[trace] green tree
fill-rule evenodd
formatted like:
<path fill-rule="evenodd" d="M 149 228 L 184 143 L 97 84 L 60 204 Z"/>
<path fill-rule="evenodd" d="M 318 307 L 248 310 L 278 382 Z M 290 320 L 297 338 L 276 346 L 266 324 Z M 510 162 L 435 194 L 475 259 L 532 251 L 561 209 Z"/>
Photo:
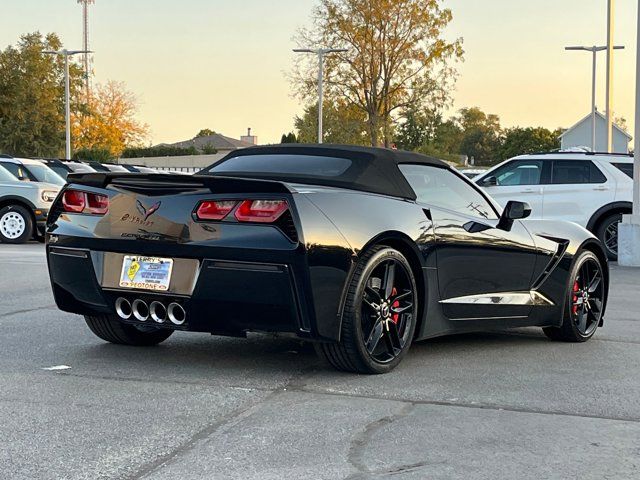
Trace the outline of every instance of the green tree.
<path fill-rule="evenodd" d="M 291 143 L 299 143 L 295 133 L 293 132 L 289 132 L 288 134 L 284 134 L 282 135 L 280 143 L 282 144 Z"/>
<path fill-rule="evenodd" d="M 431 142 L 433 140 L 431 128 L 433 123 L 428 117 L 426 113 L 414 107 L 406 109 L 403 113 L 404 121 L 396 129 L 395 143 L 398 148 L 411 151 Z"/>
<path fill-rule="evenodd" d="M 486 114 L 476 107 L 464 108 L 460 110 L 456 121 L 458 125 L 463 133 L 460 145 L 459 153 L 467 156 L 469 160 L 474 159 L 475 165 L 488 165 L 493 163 L 499 159 L 500 154 L 499 150 L 501 145 L 501 133 L 500 120 L 498 116 L 493 114 Z"/>
<path fill-rule="evenodd" d="M 443 31 L 452 19 L 451 10 L 442 7 L 443 0 L 321 0 L 314 12 L 312 28 L 299 31 L 297 42 L 300 46 L 323 45 L 345 48 L 346 52 L 326 56 L 327 99 L 341 99 L 360 110 L 365 117 L 369 144 L 390 146 L 393 135 L 393 124 L 398 112 L 410 105 L 441 105 L 446 102 L 455 73 L 451 63 L 462 57 L 463 52 L 460 39 L 449 41 L 443 37 Z M 317 62 L 310 56 L 298 56 L 292 79 L 297 92 L 303 99 L 308 100 L 315 96 Z"/>
<path fill-rule="evenodd" d="M 64 150 L 64 59 L 60 56 L 45 55 L 42 50 L 58 50 L 62 48 L 62 43 L 56 34 L 50 33 L 44 36 L 38 32 L 21 36 L 16 46 L 10 46 L 0 53 L 0 151 L 19 156 L 60 156 Z M 82 85 L 83 73 L 79 66 L 73 63 L 70 66 L 70 78 L 73 97 Z"/>
<path fill-rule="evenodd" d="M 366 114 L 356 106 L 343 103 L 334 103 L 327 100 L 323 106 L 323 141 L 326 143 L 360 145 L 368 145 Z M 297 131 L 297 138 L 299 143 L 317 143 L 318 113 L 317 104 L 313 104 L 305 108 L 303 116 L 294 118 L 294 124 Z"/>
<path fill-rule="evenodd" d="M 505 130 L 500 151 L 499 160 L 502 160 L 523 154 L 554 150 L 560 148 L 559 130 L 551 131 L 542 127 L 529 127 L 525 128 L 515 127 Z"/>
<path fill-rule="evenodd" d="M 195 138 L 201 137 L 214 135 L 216 133 L 212 130 L 207 128 L 200 130 L 197 134 Z"/>
<path fill-rule="evenodd" d="M 202 147 L 201 150 L 203 154 L 214 154 L 218 153 L 218 151 L 214 146 L 213 144 L 209 143 L 208 143 Z"/>

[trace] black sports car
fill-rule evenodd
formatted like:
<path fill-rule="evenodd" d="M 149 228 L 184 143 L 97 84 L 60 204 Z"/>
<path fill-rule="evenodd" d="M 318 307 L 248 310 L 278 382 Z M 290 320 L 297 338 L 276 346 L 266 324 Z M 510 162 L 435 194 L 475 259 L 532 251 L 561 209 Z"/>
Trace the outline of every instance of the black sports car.
<path fill-rule="evenodd" d="M 583 228 L 573 223 L 523 220 L 531 213 L 528 204 L 512 201 L 502 210 L 470 181 L 443 162 L 418 154 L 381 149 L 327 145 L 285 145 L 249 148 L 233 152 L 197 175 L 103 173 L 73 174 L 53 206 L 48 220 L 47 259 L 56 303 L 62 310 L 84 315 L 90 330 L 108 342 L 131 345 L 156 345 L 169 337 L 175 329 L 244 337 L 247 331 L 283 332 L 315 342 L 318 352 L 337 369 L 382 374 L 396 367 L 413 341 L 453 333 L 538 325 L 551 339 L 578 342 L 587 341 L 602 323 L 608 292 L 609 274 L 606 254 L 598 240 Z"/>

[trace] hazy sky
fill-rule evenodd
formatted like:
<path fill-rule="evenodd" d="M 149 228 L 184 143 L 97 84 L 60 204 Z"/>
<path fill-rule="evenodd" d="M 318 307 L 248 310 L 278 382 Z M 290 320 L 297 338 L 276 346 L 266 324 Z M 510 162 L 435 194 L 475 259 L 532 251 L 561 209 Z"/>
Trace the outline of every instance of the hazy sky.
<path fill-rule="evenodd" d="M 90 47 L 96 52 L 94 66 L 97 81 L 112 79 L 124 81 L 140 100 L 140 118 L 151 126 L 152 143 L 186 140 L 205 127 L 238 138 L 250 125 L 261 143 L 279 141 L 281 133 L 293 130 L 293 118 L 303 107 L 290 96 L 289 83 L 283 74 L 291 68 L 294 30 L 306 24 L 316 0 L 97 0 L 90 12 Z M 455 107 L 476 106 L 501 117 L 503 125 L 568 127 L 590 110 L 591 56 L 585 52 L 563 52 L 565 44 L 602 44 L 606 39 L 606 0 L 445 0 L 455 16 L 446 36 L 464 38 L 465 60 L 459 67 L 460 76 L 454 95 Z M 0 12 L 0 49 L 15 42 L 23 32 L 58 32 L 67 48 L 80 48 L 82 39 L 81 8 L 74 0 L 2 0 Z M 632 125 L 634 102 L 636 0 L 616 0 L 616 42 L 628 48 L 616 54 L 614 110 Z M 598 108 L 604 110 L 604 54 L 600 54 Z"/>

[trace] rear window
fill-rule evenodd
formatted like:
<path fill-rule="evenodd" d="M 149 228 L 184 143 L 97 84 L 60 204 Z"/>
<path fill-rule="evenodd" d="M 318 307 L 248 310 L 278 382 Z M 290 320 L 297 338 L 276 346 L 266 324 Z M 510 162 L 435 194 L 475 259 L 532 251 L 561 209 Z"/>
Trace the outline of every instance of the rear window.
<path fill-rule="evenodd" d="M 624 173 L 631 178 L 633 178 L 633 163 L 614 163 L 612 164 Z"/>
<path fill-rule="evenodd" d="M 337 177 L 345 173 L 353 163 L 350 159 L 334 157 L 305 155 L 267 154 L 263 155 L 249 155 L 233 157 L 209 168 L 207 173 L 242 173 L 271 174 L 318 177 Z"/>
<path fill-rule="evenodd" d="M 591 161 L 569 160 L 555 160 L 552 172 L 552 184 L 584 184 L 593 183 L 591 184 L 605 183 L 607 179 L 604 175 Z"/>

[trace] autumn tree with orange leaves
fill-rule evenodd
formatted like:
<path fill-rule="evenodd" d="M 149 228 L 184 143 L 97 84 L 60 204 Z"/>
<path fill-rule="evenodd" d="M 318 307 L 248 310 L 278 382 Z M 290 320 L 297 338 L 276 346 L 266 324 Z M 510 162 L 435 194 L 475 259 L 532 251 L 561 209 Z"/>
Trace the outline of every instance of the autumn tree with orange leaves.
<path fill-rule="evenodd" d="M 125 148 L 130 147 L 141 146 L 148 136 L 149 130 L 148 125 L 140 123 L 135 117 L 137 112 L 137 98 L 127 90 L 122 82 L 109 81 L 104 84 L 97 84 L 93 87 L 88 95 L 83 91 L 78 98 L 72 114 L 72 135 L 73 149 L 106 150 L 115 158 L 119 157 Z"/>
<path fill-rule="evenodd" d="M 389 146 L 393 135 L 393 122 L 401 120 L 402 112 L 410 106 L 441 107 L 450 99 L 451 84 L 456 77 L 452 64 L 463 56 L 461 39 L 447 41 L 442 33 L 452 19 L 452 12 L 443 6 L 443 0 L 320 0 L 318 7 L 314 10 L 312 27 L 299 31 L 296 41 L 300 47 L 346 48 L 346 52 L 327 55 L 325 75 L 327 100 L 339 100 L 360 109 L 367 117 L 366 125 L 371 144 Z M 297 94 L 309 103 L 316 98 L 317 59 L 308 55 L 296 57 L 298 62 L 291 76 Z"/>

